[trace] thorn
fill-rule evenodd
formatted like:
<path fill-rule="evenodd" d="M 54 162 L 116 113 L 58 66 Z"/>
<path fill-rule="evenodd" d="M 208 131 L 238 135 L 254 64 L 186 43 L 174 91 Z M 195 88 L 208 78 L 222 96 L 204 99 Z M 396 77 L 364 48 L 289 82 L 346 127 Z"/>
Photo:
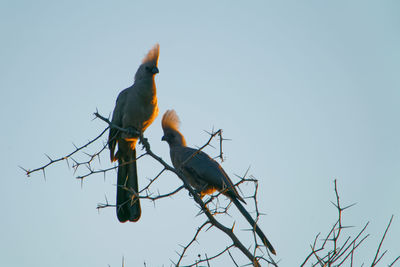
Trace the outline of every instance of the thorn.
<path fill-rule="evenodd" d="M 25 172 L 27 172 L 27 170 L 21 166 L 19 165 L 17 166 Z"/>
<path fill-rule="evenodd" d="M 75 175 L 78 167 L 78 165 L 75 165 L 73 175 Z"/>
<path fill-rule="evenodd" d="M 243 177 L 243 180 L 247 175 L 250 170 L 251 166 L 251 165 L 249 165 L 249 166 L 245 173 Z"/>
<path fill-rule="evenodd" d="M 355 203 L 351 204 L 341 209 L 344 210 L 350 208 L 356 205 L 358 203 Z"/>
<path fill-rule="evenodd" d="M 72 145 L 76 148 L 74 149 L 78 149 L 78 148 L 73 142 Z"/>
<path fill-rule="evenodd" d="M 64 157 L 64 158 L 66 161 L 66 163 L 68 167 L 69 170 L 70 168 L 70 166 L 69 161 L 67 157 Z"/>
<path fill-rule="evenodd" d="M 210 148 L 216 149 L 216 147 L 211 144 L 208 144 L 208 146 L 212 147 Z M 219 157 L 218 155 L 217 157 Z"/>
<path fill-rule="evenodd" d="M 31 171 L 27 170 L 21 166 L 19 164 L 18 167 L 24 171 L 26 173 L 27 177 L 31 177 L 29 176 L 30 172 Z"/>
<path fill-rule="evenodd" d="M 88 169 L 88 170 L 92 172 L 91 167 L 89 162 L 88 164 L 83 165 Z"/>
<path fill-rule="evenodd" d="M 50 162 L 54 161 L 50 158 L 51 157 L 46 154 L 43 154 L 50 160 Z"/>
<path fill-rule="evenodd" d="M 342 229 L 353 228 L 356 226 L 341 226 Z"/>
<path fill-rule="evenodd" d="M 88 156 L 88 157 L 92 157 L 92 155 L 86 152 L 84 152 L 82 153 Z"/>
<path fill-rule="evenodd" d="M 44 167 L 42 170 L 43 172 L 44 179 L 46 182 L 46 175 Z"/>
<path fill-rule="evenodd" d="M 330 201 L 332 205 L 333 204 L 338 210 L 339 208 L 337 204 L 336 204 L 332 201 Z"/>
<path fill-rule="evenodd" d="M 205 132 L 210 135 L 212 135 L 212 133 L 206 130 L 202 130 Z"/>

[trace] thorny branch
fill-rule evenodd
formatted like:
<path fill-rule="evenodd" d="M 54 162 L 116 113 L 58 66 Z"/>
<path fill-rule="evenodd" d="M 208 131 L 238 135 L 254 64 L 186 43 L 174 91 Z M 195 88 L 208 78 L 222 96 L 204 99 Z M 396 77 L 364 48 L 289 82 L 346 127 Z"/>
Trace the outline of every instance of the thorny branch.
<path fill-rule="evenodd" d="M 193 263 L 189 265 L 185 265 L 185 267 L 190 267 L 195 266 L 197 267 L 199 263 L 206 262 L 207 262 L 208 266 L 210 266 L 209 263 L 212 260 L 219 257 L 230 250 L 230 249 L 235 246 L 232 243 L 231 245 L 227 247 L 223 250 L 215 255 L 211 257 L 208 257 L 206 253 L 205 258 L 206 259 L 201 259 L 200 254 L 199 256 L 199 260 L 194 263 Z"/>
<path fill-rule="evenodd" d="M 207 262 L 207 264 L 214 259 L 227 252 L 231 255 L 230 250 L 235 247 L 240 250 L 242 254 L 248 258 L 252 265 L 256 266 L 260 266 L 259 260 L 268 262 L 275 266 L 277 266 L 269 254 L 267 259 L 264 257 L 265 253 L 260 256 L 256 255 L 257 251 L 261 251 L 259 244 L 255 243 L 255 247 L 253 252 L 248 249 L 234 233 L 234 227 L 230 228 L 225 226 L 216 219 L 214 215 L 228 211 L 229 205 L 218 212 L 218 206 L 211 212 L 207 205 L 217 198 L 221 194 L 211 196 L 206 205 L 196 191 L 193 190 L 180 170 L 175 169 L 169 165 L 160 157 L 153 153 L 147 140 L 141 133 L 133 133 L 140 136 L 140 141 L 146 151 L 135 159 L 138 160 L 142 157 L 146 156 L 150 156 L 161 164 L 163 168 L 154 178 L 149 180 L 148 184 L 138 192 L 134 192 L 129 188 L 124 188 L 132 193 L 132 198 L 136 197 L 153 201 L 172 196 L 184 188 L 188 191 L 207 218 L 206 224 L 210 225 L 209 228 L 215 227 L 225 233 L 231 239 L 232 244 L 228 246 L 219 253 L 211 257 L 206 256 L 205 259 L 200 259 L 196 263 L 188 266 L 193 266 L 201 262 Z M 71 159 L 74 163 L 73 168 L 75 172 L 81 166 L 85 166 L 89 171 L 85 174 L 76 177 L 82 181 L 89 176 L 101 173 L 105 174 L 111 170 L 115 170 L 118 166 L 115 165 L 112 167 L 104 169 L 93 169 L 91 162 L 96 158 L 100 158 L 100 154 L 105 150 L 108 144 L 103 144 L 101 148 L 95 154 L 90 154 L 82 151 L 101 138 L 110 127 L 114 127 L 120 131 L 132 134 L 132 129 L 124 129 L 113 124 L 106 118 L 96 112 L 94 115 L 104 121 L 109 125 L 101 134 L 84 145 L 80 147 L 75 146 L 75 150 L 65 156 L 54 160 L 49 157 L 50 162 L 38 168 L 31 170 L 23 169 L 28 176 L 33 173 L 42 170 L 44 172 L 47 167 L 60 161 Z M 159 193 L 155 194 L 150 191 L 151 185 L 166 171 L 174 172 L 181 180 L 183 185 L 172 191 L 164 194 Z M 218 136 L 219 138 L 220 154 L 217 156 L 223 161 L 222 144 L 223 139 L 221 130 L 211 132 L 209 140 L 192 155 L 193 157 L 207 146 L 211 146 L 211 141 Z M 79 161 L 71 157 L 78 152 L 81 152 L 88 157 L 89 160 Z M 203 228 L 202 226 L 192 241 L 182 253 L 177 265 L 178 266 L 185 255 L 186 251 L 189 247 L 195 241 L 197 236 Z M 109 204 L 106 196 L 106 204 L 98 204 L 98 209 L 109 207 L 115 207 L 115 205 Z M 255 179 L 247 179 L 243 178 L 234 186 L 238 186 L 245 182 L 255 182 Z M 257 208 L 257 220 L 260 215 Z M 256 204 L 256 194 L 253 197 Z M 232 256 L 231 257 L 232 261 L 236 264 Z M 123 164 L 129 164 L 129 162 Z"/>
<path fill-rule="evenodd" d="M 223 249 L 218 253 L 211 257 L 200 258 L 193 263 L 185 266 L 198 266 L 198 264 L 206 262 L 208 266 L 213 259 L 217 258 L 223 254 L 228 253 L 234 265 L 239 267 L 230 251 L 235 248 L 240 250 L 249 260 L 253 266 L 260 266 L 260 262 L 265 262 L 270 266 L 279 266 L 266 251 L 268 258 L 264 258 L 265 254 L 258 244 L 254 229 L 253 228 L 254 245 L 253 250 L 247 249 L 234 233 L 234 225 L 230 228 L 223 225 L 214 217 L 220 214 L 228 214 L 231 203 L 224 206 L 220 205 L 218 197 L 223 193 L 219 192 L 211 196 L 204 202 L 197 193 L 190 186 L 181 171 L 173 168 L 158 156 L 151 151 L 149 142 L 144 138 L 142 134 L 136 133 L 140 135 L 140 141 L 145 148 L 145 152 L 137 157 L 136 161 L 147 155 L 159 162 L 163 167 L 161 171 L 153 178 L 149 180 L 148 184 L 137 193 L 132 192 L 133 196 L 144 199 L 148 199 L 154 202 L 160 199 L 173 196 L 184 188 L 189 191 L 191 195 L 200 208 L 202 213 L 206 215 L 207 219 L 197 230 L 191 241 L 186 246 L 182 246 L 182 252 L 178 253 L 179 257 L 178 262 L 173 264 L 179 267 L 188 250 L 196 241 L 198 237 L 208 224 L 209 227 L 204 231 L 214 227 L 225 233 L 231 239 L 232 244 Z M 300 266 L 304 266 L 308 263 L 312 266 L 347 266 L 353 266 L 356 248 L 357 249 L 369 235 L 365 231 L 369 223 L 368 221 L 354 238 L 349 237 L 343 238 L 343 234 L 348 227 L 342 225 L 342 218 L 343 212 L 354 205 L 353 204 L 342 208 L 337 188 L 337 183 L 335 179 L 334 186 L 336 200 L 333 204 L 338 212 L 338 219 L 323 240 L 319 240 L 321 234 L 319 232 L 311 246 L 311 251 Z M 102 131 L 98 136 L 90 140 L 85 144 L 79 147 L 75 146 L 75 150 L 60 158 L 54 159 L 48 156 L 49 162 L 42 166 L 31 170 L 22 168 L 28 177 L 33 173 L 41 171 L 45 177 L 45 169 L 49 166 L 64 160 L 69 164 L 68 160 L 73 161 L 73 168 L 75 173 L 80 166 L 86 166 L 88 173 L 76 177 L 81 180 L 91 175 L 101 173 L 105 175 L 108 171 L 115 170 L 118 166 L 114 166 L 109 168 L 94 170 L 91 165 L 94 159 L 98 158 L 100 162 L 100 154 L 107 148 L 107 143 L 103 145 L 96 153 L 92 154 L 84 152 L 84 150 L 101 138 L 110 127 L 116 128 L 120 131 L 131 133 L 131 130 L 124 129 L 114 125 L 107 119 L 96 112 L 95 116 L 106 122 L 109 126 Z M 183 185 L 170 192 L 162 194 L 159 191 L 156 195 L 149 190 L 151 186 L 166 170 L 175 173 L 182 181 Z M 252 182 L 255 186 L 254 194 L 248 198 L 253 199 L 255 208 L 256 217 L 255 221 L 257 222 L 261 214 L 258 209 L 257 198 L 258 184 L 256 179 L 252 178 L 247 178 L 247 171 L 234 186 L 240 190 L 240 184 L 247 182 Z M 222 138 L 222 130 L 209 132 L 210 137 L 208 141 L 195 152 L 192 156 L 193 157 L 207 146 L 211 146 L 211 142 L 217 135 L 219 138 L 220 153 L 217 157 L 223 161 L 222 145 L 222 141 L 227 139 Z M 371 266 L 376 266 L 386 254 L 387 250 L 380 254 L 381 248 L 391 225 L 394 216 L 392 216 L 382 237 L 373 260 Z M 84 161 L 79 161 L 74 158 L 78 151 L 86 155 L 88 159 Z M 109 207 L 115 207 L 115 205 L 109 204 L 106 197 L 106 204 L 99 204 L 98 209 Z M 392 266 L 400 260 L 400 256 L 393 260 L 388 266 Z M 133 191 L 127 187 L 126 190 Z M 262 252 L 261 256 L 256 254 Z M 123 164 L 129 164 L 129 162 Z"/>
<path fill-rule="evenodd" d="M 310 263 L 313 266 L 343 266 L 344 263 L 347 266 L 353 266 L 354 262 L 354 255 L 356 250 L 364 241 L 370 235 L 364 233 L 369 223 L 368 221 L 360 232 L 359 231 L 355 238 L 347 237 L 343 242 L 341 238 L 344 230 L 350 227 L 343 226 L 342 221 L 343 210 L 344 211 L 356 204 L 354 204 L 344 207 L 340 204 L 340 199 L 337 188 L 337 181 L 334 179 L 334 189 L 336 197 L 336 203 L 331 202 L 336 208 L 338 212 L 338 219 L 335 224 L 334 224 L 325 238 L 321 240 L 321 244 L 318 246 L 318 240 L 320 233 L 316 236 L 311 248 L 311 251 L 304 261 L 300 266 L 305 266 L 306 263 Z M 379 252 L 393 218 L 392 216 L 377 250 L 375 257 L 371 266 L 376 266 L 380 259 L 385 255 L 386 251 L 379 257 Z M 393 264 L 400 258 L 396 258 Z M 315 261 L 312 261 L 313 257 Z"/>
<path fill-rule="evenodd" d="M 371 265 L 371 267 L 376 266 L 378 263 L 383 257 L 386 254 L 387 250 L 384 251 L 381 256 L 379 256 L 379 252 L 380 250 L 387 233 L 389 229 L 393 219 L 393 215 L 392 215 L 389 222 L 387 227 L 381 240 L 377 249 L 375 256 Z M 398 257 L 397 259 L 394 261 L 397 261 Z"/>
<path fill-rule="evenodd" d="M 212 196 L 204 203 L 208 208 L 210 213 L 214 216 L 220 214 L 229 215 L 228 211 L 231 206 L 232 202 L 230 202 L 226 205 L 222 206 L 219 202 L 218 196 L 222 193 L 220 192 Z M 253 242 L 254 246 L 253 255 L 257 255 L 257 253 L 261 253 L 261 255 L 255 257 L 258 262 L 262 260 L 268 263 L 273 266 L 277 266 L 277 263 L 268 255 L 268 260 L 264 257 L 266 253 L 260 248 L 262 246 L 258 243 L 255 232 L 255 229 L 250 229 L 253 233 L 254 240 Z M 207 223 L 210 223 L 210 221 L 206 221 L 206 223 L 199 227 L 191 241 L 185 246 L 182 246 L 183 250 L 180 255 L 180 257 L 176 266 L 178 266 L 189 248 L 196 240 L 201 231 Z M 257 180 L 253 179 L 246 179 L 247 171 L 243 177 L 239 177 L 241 180 L 234 185 L 234 187 L 238 187 L 240 185 L 245 182 L 253 182 L 255 186 L 255 190 L 253 195 L 249 197 L 246 197 L 246 199 L 252 198 L 257 206 L 257 195 L 258 185 Z M 216 254 L 219 256 L 227 252 L 230 256 L 234 264 L 237 265 L 230 252 L 230 251 L 234 246 L 233 244 L 223 249 L 220 253 Z M 193 266 L 197 263 L 205 262 L 213 259 L 217 257 L 206 257 L 206 258 L 202 260 L 201 259 L 190 265 L 184 265 L 187 266 Z M 258 221 L 260 214 L 257 208 L 256 213 L 256 217 L 255 221 Z M 204 231 L 208 231 L 214 225 L 212 225 Z M 209 205 L 213 205 L 212 209 Z M 234 228 L 232 225 L 232 232 Z M 201 213 L 205 213 L 202 210 Z"/>
<path fill-rule="evenodd" d="M 45 176 L 45 168 L 58 162 L 65 160 L 67 161 L 67 164 L 70 158 L 75 162 L 74 166 L 73 166 L 75 170 L 80 166 L 78 165 L 86 164 L 90 164 L 94 159 L 94 158 L 98 157 L 101 152 L 106 148 L 105 144 L 102 149 L 98 152 L 92 155 L 89 155 L 89 160 L 83 163 L 79 163 L 75 161 L 72 157 L 73 155 L 87 147 L 99 139 L 109 128 L 110 127 L 107 127 L 96 137 L 85 144 L 79 147 L 78 147 L 73 144 L 75 147 L 75 150 L 65 156 L 56 159 L 52 159 L 50 156 L 46 155 L 49 160 L 50 161 L 46 164 L 40 167 L 36 168 L 32 170 L 21 167 L 20 168 L 25 171 L 27 176 L 30 177 L 31 174 L 38 171 L 42 171 Z"/>
<path fill-rule="evenodd" d="M 204 227 L 210 223 L 211 222 L 207 221 L 204 223 L 197 229 L 195 234 L 191 241 L 185 246 L 181 246 L 183 247 L 183 250 L 181 254 L 177 253 L 179 256 L 178 262 L 174 265 L 179 266 L 182 260 L 185 255 L 185 254 L 188 249 L 196 240 L 198 236 Z"/>
<path fill-rule="evenodd" d="M 174 173 L 180 178 L 183 183 L 183 186 L 188 190 L 195 201 L 200 207 L 202 211 L 207 217 L 210 224 L 223 232 L 228 235 L 232 242 L 234 246 L 240 250 L 250 261 L 254 266 L 260 266 L 259 262 L 259 258 L 254 255 L 248 250 L 234 233 L 233 228 L 229 228 L 220 223 L 213 215 L 205 204 L 202 200 L 199 195 L 188 183 L 186 178 L 180 170 L 177 170 L 168 164 L 160 157 L 153 153 L 147 140 L 140 133 L 140 140 L 146 150 L 146 154 L 150 156 L 161 164 L 165 169 Z M 115 126 L 106 118 L 97 113 L 94 113 L 97 117 L 109 124 L 110 128 Z M 221 133 L 221 131 L 218 131 L 212 135 L 207 143 L 209 143 L 214 136 Z M 275 264 L 271 256 L 268 262 Z M 205 145 L 198 150 L 199 151 L 204 148 L 207 145 Z M 192 157 L 196 155 L 197 151 Z"/>

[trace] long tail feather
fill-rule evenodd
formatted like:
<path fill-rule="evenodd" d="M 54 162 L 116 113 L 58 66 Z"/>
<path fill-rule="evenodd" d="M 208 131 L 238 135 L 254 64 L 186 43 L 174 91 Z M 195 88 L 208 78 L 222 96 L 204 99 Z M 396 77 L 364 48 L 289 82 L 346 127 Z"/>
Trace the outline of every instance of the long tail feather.
<path fill-rule="evenodd" d="M 117 216 L 120 222 L 124 222 L 129 221 L 134 222 L 138 221 L 141 215 L 141 209 L 140 205 L 139 198 L 135 198 L 132 190 L 137 193 L 138 191 L 138 184 L 137 173 L 136 160 L 131 163 L 122 165 L 118 167 L 117 193 Z M 126 163 L 135 159 L 136 159 L 136 150 L 133 151 L 133 156 L 130 160 L 126 159 Z M 120 164 L 122 163 L 120 160 Z"/>
<path fill-rule="evenodd" d="M 261 239 L 263 243 L 269 250 L 272 254 L 276 255 L 275 249 L 274 249 L 272 245 L 262 231 L 258 226 L 251 216 L 239 201 L 237 198 L 232 198 L 232 200 L 233 202 L 242 214 L 245 217 L 252 227 L 254 227 L 256 232 Z"/>

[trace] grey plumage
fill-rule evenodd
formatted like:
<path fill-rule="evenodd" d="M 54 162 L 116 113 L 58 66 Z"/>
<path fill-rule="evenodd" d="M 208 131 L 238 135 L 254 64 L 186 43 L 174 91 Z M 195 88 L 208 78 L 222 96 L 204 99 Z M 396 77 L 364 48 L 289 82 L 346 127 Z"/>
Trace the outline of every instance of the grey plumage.
<path fill-rule="evenodd" d="M 162 126 L 164 133 L 162 140 L 166 141 L 169 145 L 171 161 L 177 170 L 181 170 L 191 186 L 199 193 L 202 198 L 205 194 L 210 194 L 217 190 L 228 196 L 246 219 L 255 230 L 265 246 L 275 255 L 275 250 L 265 235 L 241 203 L 245 203 L 244 199 L 239 195 L 230 178 L 219 164 L 205 153 L 186 146 L 186 141 L 184 137 L 179 131 L 179 118 L 174 110 L 169 110 L 163 115 Z"/>
<path fill-rule="evenodd" d="M 159 52 L 159 46 L 157 43 L 148 53 L 143 60 L 135 75 L 135 80 L 132 86 L 121 91 L 117 99 L 111 122 L 116 125 L 132 132 L 144 132 L 149 125 L 153 122 L 158 113 L 158 109 L 154 76 L 159 72 L 157 67 Z M 139 199 L 135 195 L 138 191 L 138 186 L 136 156 L 136 146 L 139 136 L 121 132 L 114 128 L 110 128 L 108 143 L 109 143 L 111 161 L 118 161 L 117 198 L 117 216 L 120 222 L 132 221 L 134 222 L 140 219 L 141 212 Z M 115 148 L 118 143 L 118 150 L 115 154 Z"/>

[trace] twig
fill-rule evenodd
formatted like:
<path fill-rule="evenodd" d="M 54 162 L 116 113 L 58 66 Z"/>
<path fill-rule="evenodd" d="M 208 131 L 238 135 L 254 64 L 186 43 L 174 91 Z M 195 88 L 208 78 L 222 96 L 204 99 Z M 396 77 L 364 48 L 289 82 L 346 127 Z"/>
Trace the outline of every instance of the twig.
<path fill-rule="evenodd" d="M 377 249 L 375 256 L 371 265 L 371 267 L 376 266 L 377 264 L 382 258 L 385 255 L 386 251 L 378 258 L 379 252 L 384 240 L 392 222 L 394 216 L 392 215 L 384 233 Z"/>
<path fill-rule="evenodd" d="M 185 188 L 190 192 L 196 202 L 207 217 L 210 223 L 222 231 L 232 239 L 233 245 L 239 249 L 252 263 L 255 266 L 260 266 L 257 260 L 242 243 L 236 236 L 231 229 L 226 227 L 216 220 L 211 213 L 202 200 L 198 194 L 189 184 L 186 178 L 180 170 L 177 170 L 169 165 L 160 157 L 154 154 L 150 149 L 150 145 L 146 139 L 140 133 L 140 140 L 144 147 L 148 155 L 150 156 L 160 163 L 165 169 L 174 173 L 180 178 L 183 183 Z M 96 112 L 95 115 L 104 121 L 109 124 L 110 128 L 115 126 L 106 118 L 102 116 Z M 125 130 L 123 129 L 119 129 L 121 127 L 115 127 L 120 130 Z M 204 146 L 198 150 L 200 150 L 206 146 Z"/>
<path fill-rule="evenodd" d="M 46 164 L 38 168 L 32 170 L 26 169 L 20 166 L 21 169 L 25 171 L 27 176 L 30 177 L 30 174 L 41 170 L 44 174 L 44 169 L 53 164 L 63 160 L 66 160 L 79 151 L 87 147 L 94 142 L 100 138 L 109 128 L 108 126 L 107 128 L 102 131 L 99 135 L 84 145 L 80 147 L 77 147 L 74 145 L 76 149 L 70 153 L 65 156 L 55 159 L 51 159 L 50 157 L 46 155 L 50 161 Z"/>
<path fill-rule="evenodd" d="M 303 266 L 314 256 L 317 262 L 311 265 L 314 266 L 331 266 L 334 264 L 338 264 L 334 266 L 340 266 L 350 258 L 350 261 L 353 262 L 354 252 L 358 247 L 369 235 L 362 236 L 369 223 L 367 222 L 365 226 L 351 242 L 349 242 L 351 238 L 349 236 L 341 245 L 339 242 L 340 237 L 342 236 L 342 232 L 346 227 L 342 225 L 342 212 L 347 209 L 353 206 L 354 204 L 344 207 L 341 206 L 340 199 L 337 187 L 337 182 L 338 181 L 334 180 L 334 188 L 336 199 L 336 203 L 331 202 L 336 208 L 338 212 L 338 218 L 335 224 L 333 225 L 328 234 L 323 240 L 321 245 L 317 248 L 317 240 L 320 234 L 317 235 L 311 248 L 311 252 L 306 258 L 300 266 Z M 328 244 L 332 244 L 332 249 L 327 249 L 326 247 Z M 360 237 L 362 239 L 358 241 Z M 339 263 L 335 263 L 339 261 Z"/>
<path fill-rule="evenodd" d="M 181 253 L 177 263 L 176 262 L 176 266 L 179 266 L 180 264 L 180 263 L 185 255 L 186 252 L 191 245 L 196 241 L 197 237 L 201 231 L 206 225 L 210 223 L 209 221 L 206 221 L 197 229 L 195 234 L 191 241 L 185 246 L 184 245 L 183 249 L 182 253 Z"/>

